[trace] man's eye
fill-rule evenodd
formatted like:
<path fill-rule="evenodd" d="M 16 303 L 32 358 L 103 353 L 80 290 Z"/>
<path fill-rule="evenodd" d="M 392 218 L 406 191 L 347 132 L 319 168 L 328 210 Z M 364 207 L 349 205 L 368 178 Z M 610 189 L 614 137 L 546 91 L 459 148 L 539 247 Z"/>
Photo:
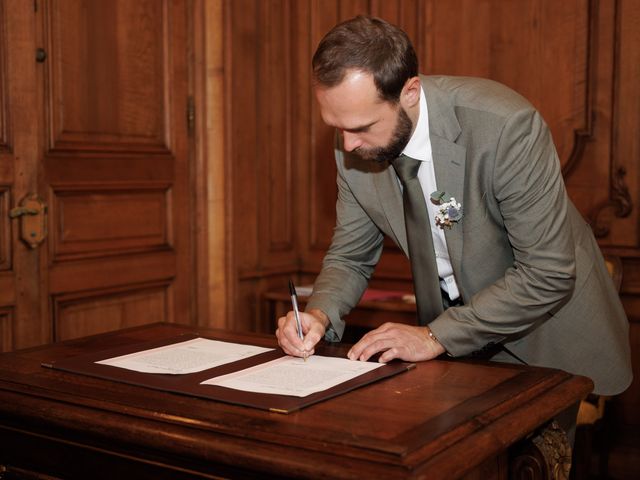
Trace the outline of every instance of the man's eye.
<path fill-rule="evenodd" d="M 343 133 L 349 133 L 354 134 L 365 133 L 369 131 L 370 127 L 367 126 L 367 127 L 358 128 L 354 129 L 343 130 Z"/>

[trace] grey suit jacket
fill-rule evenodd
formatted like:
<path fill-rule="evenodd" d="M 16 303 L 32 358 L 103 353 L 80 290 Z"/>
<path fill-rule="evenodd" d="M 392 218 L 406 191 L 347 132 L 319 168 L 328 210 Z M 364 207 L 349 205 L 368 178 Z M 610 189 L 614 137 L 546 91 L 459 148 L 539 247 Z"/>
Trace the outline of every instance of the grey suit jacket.
<path fill-rule="evenodd" d="M 458 357 L 478 351 L 489 344 L 500 342 L 529 364 L 563 369 L 572 373 L 589 376 L 595 382 L 595 393 L 614 394 L 623 391 L 632 381 L 627 319 L 591 231 L 566 194 L 555 147 L 543 119 L 524 98 L 501 84 L 488 80 L 457 77 L 421 77 L 428 104 L 430 132 L 437 186 L 462 204 L 463 218 L 445 233 L 452 266 L 465 305 L 448 309 L 428 325 L 449 353 Z M 337 221 L 334 236 L 307 308 L 320 308 L 332 321 L 325 338 L 339 341 L 345 326 L 341 318 L 357 304 L 379 259 L 385 235 L 390 236 L 408 256 L 401 192 L 394 171 L 388 165 L 367 161 L 342 150 L 338 142 L 335 153 L 338 171 Z M 511 361 L 511 357 L 499 354 L 493 359 Z"/>

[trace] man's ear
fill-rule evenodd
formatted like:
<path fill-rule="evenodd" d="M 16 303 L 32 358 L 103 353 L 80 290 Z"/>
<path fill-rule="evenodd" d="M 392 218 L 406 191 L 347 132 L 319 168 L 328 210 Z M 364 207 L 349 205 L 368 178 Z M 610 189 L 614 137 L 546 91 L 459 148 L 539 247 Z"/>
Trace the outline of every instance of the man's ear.
<path fill-rule="evenodd" d="M 421 88 L 420 80 L 418 76 L 414 76 L 407 80 L 401 92 L 400 101 L 402 105 L 405 110 L 409 110 L 419 104 Z"/>

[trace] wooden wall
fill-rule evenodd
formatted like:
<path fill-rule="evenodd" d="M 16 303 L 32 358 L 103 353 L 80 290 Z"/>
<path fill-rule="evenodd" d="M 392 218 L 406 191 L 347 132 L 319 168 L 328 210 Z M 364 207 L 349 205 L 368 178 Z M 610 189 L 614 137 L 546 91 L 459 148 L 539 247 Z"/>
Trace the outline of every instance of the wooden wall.
<path fill-rule="evenodd" d="M 228 327 L 269 331 L 276 319 L 261 317 L 261 300 L 265 290 L 284 290 L 289 276 L 301 283 L 312 283 L 332 235 L 336 191 L 332 144 L 333 132 L 322 124 L 311 90 L 309 68 L 311 55 L 323 34 L 339 21 L 363 12 L 380 16 L 405 28 L 417 48 L 422 73 L 482 76 L 501 81 L 528 97 L 544 116 L 554 136 L 570 196 L 592 224 L 603 250 L 622 256 L 624 264 L 622 298 L 630 318 L 635 372 L 640 375 L 640 219 L 638 206 L 640 163 L 640 2 L 636 0 L 448 0 L 228 0 L 223 3 L 226 152 L 222 167 L 227 172 L 226 213 L 228 231 L 226 292 L 229 306 Z M 374 276 L 375 285 L 410 289 L 409 264 L 395 248 L 388 248 Z M 636 381 L 617 406 L 628 423 L 640 427 L 640 382 Z"/>

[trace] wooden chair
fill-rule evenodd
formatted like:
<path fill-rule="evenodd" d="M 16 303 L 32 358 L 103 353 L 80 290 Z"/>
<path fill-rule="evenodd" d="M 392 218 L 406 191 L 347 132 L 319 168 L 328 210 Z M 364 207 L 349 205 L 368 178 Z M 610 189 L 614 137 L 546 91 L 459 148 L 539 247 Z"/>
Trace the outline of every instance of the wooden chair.
<path fill-rule="evenodd" d="M 577 480 L 593 478 L 607 478 L 608 464 L 608 446 L 610 438 L 610 426 L 607 418 L 609 413 L 608 404 L 611 397 L 592 394 L 581 402 L 577 418 L 576 432 L 571 473 L 570 478 Z M 620 292 L 622 280 L 622 263 L 620 257 L 613 255 L 605 254 L 605 263 L 617 291 Z M 591 475 L 594 451 L 597 451 L 597 475 Z"/>

